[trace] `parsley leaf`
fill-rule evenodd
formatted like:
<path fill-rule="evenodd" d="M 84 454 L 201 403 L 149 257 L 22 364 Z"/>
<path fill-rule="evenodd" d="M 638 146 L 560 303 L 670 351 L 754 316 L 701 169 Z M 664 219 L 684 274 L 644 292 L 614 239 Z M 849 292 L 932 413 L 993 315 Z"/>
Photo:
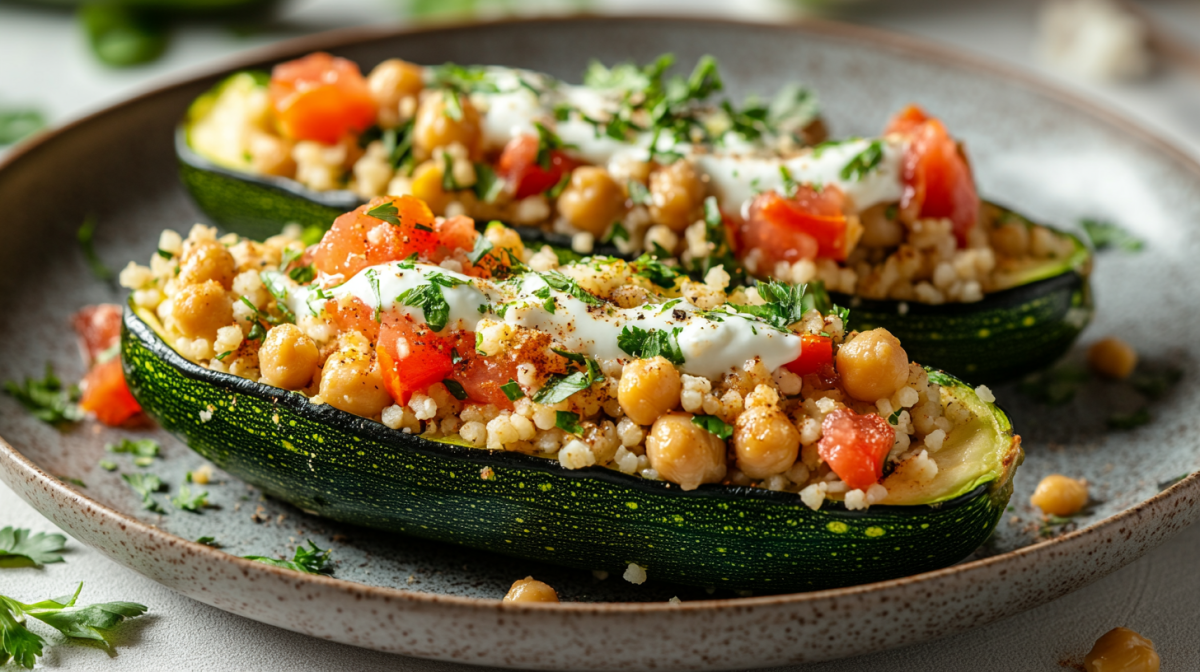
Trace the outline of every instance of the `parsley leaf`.
<path fill-rule="evenodd" d="M 757 281 L 756 287 L 760 297 L 768 303 L 761 305 L 739 305 L 729 304 L 738 312 L 755 316 L 778 329 L 787 330 L 790 325 L 799 321 L 808 310 L 815 309 L 822 313 L 827 313 L 831 306 L 821 283 L 804 283 L 797 285 L 775 281 Z"/>
<path fill-rule="evenodd" d="M 400 226 L 401 224 L 397 207 L 392 202 L 386 202 L 369 210 L 366 215 L 396 226 Z"/>
<path fill-rule="evenodd" d="M 501 389 L 510 401 L 515 401 L 524 397 L 525 393 L 524 392 L 516 381 L 510 378 L 506 384 L 500 386 Z"/>
<path fill-rule="evenodd" d="M 1097 251 L 1111 247 L 1116 247 L 1128 252 L 1140 252 L 1144 247 L 1144 242 L 1118 225 L 1110 222 L 1106 222 L 1094 219 L 1082 219 L 1080 224 Z"/>
<path fill-rule="evenodd" d="M 575 146 L 564 143 L 558 135 L 548 129 L 539 122 L 533 122 L 538 134 L 538 147 L 535 162 L 544 170 L 549 170 L 551 166 L 551 153 L 555 150 L 560 150 L 574 147 Z"/>
<path fill-rule="evenodd" d="M 216 541 L 214 536 L 202 536 L 198 538 L 197 537 L 196 542 L 201 544 L 215 548 L 218 548 L 222 545 Z"/>
<path fill-rule="evenodd" d="M 479 264 L 483 257 L 490 253 L 494 248 L 494 244 L 483 233 L 476 236 L 472 251 L 467 256 L 472 264 Z"/>
<path fill-rule="evenodd" d="M 1182 378 L 1183 372 L 1177 368 L 1170 368 L 1163 370 L 1136 370 L 1128 379 L 1129 384 L 1135 389 L 1150 399 L 1156 400 L 1164 396 L 1168 390 Z"/>
<path fill-rule="evenodd" d="M 32 617 L 54 628 L 69 637 L 105 641 L 101 630 L 110 629 L 125 619 L 140 616 L 148 610 L 144 605 L 128 602 L 112 602 L 95 604 L 84 607 L 75 606 L 82 587 L 81 582 L 73 594 L 40 601 L 32 604 L 26 604 L 6 596 L 0 596 L 0 662 L 12 658 L 20 667 L 33 668 L 37 658 L 43 654 L 44 639 L 26 628 L 25 619 Z"/>
<path fill-rule="evenodd" d="M 556 353 L 561 355 L 573 362 L 584 366 L 584 370 L 565 374 L 553 374 L 547 382 L 533 397 L 533 401 L 540 404 L 551 405 L 565 400 L 575 393 L 587 389 L 596 382 L 603 381 L 604 377 L 594 361 L 580 354 L 554 349 Z"/>
<path fill-rule="evenodd" d="M 704 429 L 723 440 L 727 440 L 733 434 L 733 426 L 725 422 L 716 416 L 708 415 L 694 415 L 691 420 L 693 424 Z"/>
<path fill-rule="evenodd" d="M 475 163 L 476 181 L 472 189 L 479 201 L 486 203 L 494 203 L 507 184 L 491 167 L 484 163 Z"/>
<path fill-rule="evenodd" d="M 715 266 L 723 266 L 724 270 L 730 275 L 731 283 L 736 285 L 745 279 L 745 272 L 732 249 L 723 217 L 715 197 L 710 196 L 704 200 L 704 215 L 706 244 L 710 252 L 705 256 L 694 259 L 688 264 L 688 270 L 702 277 Z M 659 256 L 670 257 L 670 253 Z"/>
<path fill-rule="evenodd" d="M 162 490 L 164 486 L 161 480 L 157 475 L 146 473 L 132 473 L 130 474 L 122 474 L 122 478 L 138 495 L 142 497 L 143 509 L 162 514 L 167 513 L 154 498 L 152 494 Z"/>
<path fill-rule="evenodd" d="M 797 195 L 800 186 L 793 177 L 790 171 L 786 165 L 780 165 L 779 170 L 783 184 L 784 191 L 783 194 L 789 198 L 793 198 Z"/>
<path fill-rule="evenodd" d="M 280 560 L 263 556 L 242 556 L 247 559 L 308 574 L 331 574 L 333 569 L 330 565 L 329 557 L 331 549 L 320 550 L 312 541 L 308 540 L 309 549 L 302 545 L 297 548 L 291 561 Z"/>
<path fill-rule="evenodd" d="M 442 292 L 442 287 L 451 288 L 465 284 L 464 281 L 435 272 L 428 276 L 429 283 L 415 288 L 408 289 L 398 296 L 396 301 L 409 306 L 419 308 L 423 311 L 425 320 L 433 331 L 438 332 L 445 328 L 448 321 L 450 308 Z"/>
<path fill-rule="evenodd" d="M 629 180 L 628 187 L 629 199 L 635 205 L 650 205 L 652 201 L 650 193 L 647 186 L 635 180 Z"/>
<path fill-rule="evenodd" d="M 32 533 L 27 529 L 18 529 L 8 526 L 0 530 L 0 567 L 27 566 L 38 566 L 64 561 L 60 553 L 65 547 L 66 537 L 60 534 Z"/>
<path fill-rule="evenodd" d="M 644 359 L 649 359 L 660 355 L 675 365 L 682 365 L 685 359 L 677 340 L 678 335 L 683 329 L 676 327 L 669 331 L 655 329 L 645 330 L 633 325 L 624 327 L 618 336 L 618 345 L 620 349 L 632 356 Z"/>
<path fill-rule="evenodd" d="M 109 452 L 130 454 L 139 457 L 152 458 L 160 456 L 161 445 L 153 439 L 141 439 L 137 440 L 123 439 L 118 443 L 111 443 L 106 445 L 106 448 Z"/>
<path fill-rule="evenodd" d="M 207 505 L 207 499 L 208 493 L 204 491 L 193 493 L 189 485 L 185 483 L 181 485 L 178 495 L 171 499 L 172 506 L 178 509 L 193 512 L 198 512 Z"/>
<path fill-rule="evenodd" d="M 553 289 L 567 293 L 584 302 L 590 305 L 602 305 L 603 301 L 597 297 L 580 287 L 575 280 L 558 271 L 549 271 L 538 275 Z"/>
<path fill-rule="evenodd" d="M 660 261 L 655 257 L 645 253 L 629 264 L 635 274 L 646 278 L 656 285 L 667 288 L 674 287 L 676 279 L 683 275 L 677 270 Z"/>
<path fill-rule="evenodd" d="M 110 282 L 115 278 L 115 273 L 101 261 L 94 248 L 94 236 L 96 225 L 96 218 L 92 215 L 88 215 L 77 231 L 77 241 L 93 276 L 101 281 Z"/>
<path fill-rule="evenodd" d="M 602 243 L 612 243 L 613 241 L 620 240 L 628 241 L 630 238 L 630 234 L 621 221 L 614 221 L 609 230 L 601 240 Z"/>
<path fill-rule="evenodd" d="M 0 111 L 0 146 L 15 143 L 37 132 L 46 126 L 46 121 L 44 117 L 39 111 L 32 109 L 5 109 Z"/>
<path fill-rule="evenodd" d="M 382 297 L 380 291 L 380 285 L 377 270 L 373 268 L 366 270 L 366 276 L 373 293 L 375 301 L 375 305 L 373 313 L 373 320 L 378 323 L 381 323 L 381 317 Z"/>
<path fill-rule="evenodd" d="M 1018 384 L 1018 391 L 1041 403 L 1051 406 L 1057 406 L 1065 404 L 1073 399 L 1080 386 L 1088 380 L 1088 372 L 1082 366 L 1067 364 L 1055 368 L 1033 373 L 1028 376 Z"/>
<path fill-rule="evenodd" d="M 450 379 L 444 379 L 442 382 L 447 389 L 456 399 L 461 401 L 467 399 L 468 395 L 463 386 L 457 381 Z"/>
<path fill-rule="evenodd" d="M 287 286 L 283 281 L 283 274 L 278 271 L 261 271 L 259 275 L 262 283 L 275 300 L 276 308 L 283 316 L 285 321 L 295 323 L 296 319 L 295 315 L 288 306 L 287 300 L 289 295 L 289 290 Z"/>
<path fill-rule="evenodd" d="M 547 286 L 534 291 L 533 296 L 543 300 L 543 309 L 552 314 L 556 313 L 557 303 L 551 293 L 551 289 Z"/>
<path fill-rule="evenodd" d="M 878 167 L 883 157 L 883 143 L 879 140 L 874 140 L 861 152 L 853 157 L 840 171 L 840 177 L 844 180 L 860 181 L 865 175 Z"/>
<path fill-rule="evenodd" d="M 582 434 L 582 428 L 579 423 L 579 416 L 577 413 L 565 411 L 556 411 L 556 427 L 570 434 L 578 435 Z"/>
<path fill-rule="evenodd" d="M 1112 415 L 1107 419 L 1106 424 L 1110 429 L 1119 430 L 1130 430 L 1148 424 L 1152 421 L 1152 417 L 1147 407 L 1142 407 L 1137 410 L 1130 413 L 1117 413 Z"/>
<path fill-rule="evenodd" d="M 14 398 L 36 418 L 53 425 L 77 421 L 83 418 L 83 412 L 75 403 L 79 397 L 79 389 L 75 386 L 65 387 L 55 374 L 51 364 L 47 362 L 45 376 L 39 380 L 26 377 L 21 385 L 13 381 L 6 381 L 4 387 L 5 392 Z"/>

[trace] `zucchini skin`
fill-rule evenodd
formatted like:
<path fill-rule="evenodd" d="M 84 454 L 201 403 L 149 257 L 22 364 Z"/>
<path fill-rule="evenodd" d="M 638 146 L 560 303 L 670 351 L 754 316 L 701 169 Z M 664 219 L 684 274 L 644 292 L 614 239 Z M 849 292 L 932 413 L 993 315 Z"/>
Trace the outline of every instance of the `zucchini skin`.
<path fill-rule="evenodd" d="M 961 497 L 929 506 L 875 506 L 866 511 L 849 511 L 830 501 L 814 512 L 794 494 L 708 484 L 688 493 L 666 482 L 649 481 L 600 467 L 569 471 L 552 460 L 503 451 L 489 451 L 422 439 L 324 405 L 314 405 L 301 395 L 206 369 L 183 359 L 129 308 L 123 318 L 122 359 L 128 386 L 148 415 L 220 468 L 295 506 L 333 520 L 432 539 L 580 569 L 622 573 L 630 561 L 641 565 L 652 579 L 690 585 L 770 592 L 824 589 L 885 580 L 949 566 L 967 556 L 988 538 L 1003 513 L 1012 490 L 1011 473 L 1021 454 L 1009 452 L 1014 463 L 995 481 L 984 483 Z M 1012 437 L 1007 418 L 997 409 L 1001 428 Z M 199 420 L 204 409 L 212 409 L 209 421 Z"/>
<path fill-rule="evenodd" d="M 898 312 L 900 302 L 892 300 L 868 300 L 832 292 L 831 299 L 836 303 L 850 307 L 850 328 L 860 330 L 884 327 L 899 338 L 910 359 L 980 383 L 993 383 L 1009 381 L 1050 365 L 1066 353 L 1093 315 L 1094 308 L 1087 270 L 1070 269 L 1062 274 L 986 295 L 979 302 L 933 305 L 908 301 L 906 313 Z"/>

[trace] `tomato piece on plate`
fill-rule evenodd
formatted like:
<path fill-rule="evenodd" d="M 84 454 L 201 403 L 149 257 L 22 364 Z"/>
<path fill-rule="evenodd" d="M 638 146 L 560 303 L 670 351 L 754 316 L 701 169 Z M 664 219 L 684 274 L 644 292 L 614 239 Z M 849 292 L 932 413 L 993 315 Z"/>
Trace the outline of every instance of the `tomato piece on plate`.
<path fill-rule="evenodd" d="M 119 343 L 121 330 L 122 308 L 115 304 L 99 304 L 86 306 L 78 311 L 72 318 L 72 326 L 80 338 L 88 363 L 92 363 L 103 353 Z"/>
<path fill-rule="evenodd" d="M 425 325 L 416 323 L 410 316 L 397 312 L 391 312 L 384 316 L 376 351 L 386 389 L 399 404 L 406 405 L 414 393 L 423 392 L 435 383 L 445 380 L 453 369 L 450 340 L 433 332 Z"/>
<path fill-rule="evenodd" d="M 313 261 L 317 269 L 327 274 L 343 274 L 347 279 L 368 266 L 405 259 L 415 253 L 426 258 L 439 245 L 439 236 L 434 230 L 435 218 L 426 204 L 417 198 L 406 195 L 377 197 L 368 203 L 338 217 L 313 252 Z M 380 216 L 395 217 L 398 225 L 369 214 L 373 210 Z"/>
<path fill-rule="evenodd" d="M 826 368 L 831 366 L 833 361 L 832 338 L 806 333 L 800 335 L 802 343 L 801 354 L 797 359 L 785 365 L 791 371 L 799 375 L 804 375 L 820 373 Z"/>
<path fill-rule="evenodd" d="M 563 176 L 582 164 L 560 150 L 550 150 L 549 155 L 549 165 L 545 168 L 537 162 L 539 141 L 537 137 L 529 135 L 523 135 L 512 138 L 505 146 L 497 163 L 497 173 L 504 178 L 515 199 L 519 199 L 545 192 L 555 186 Z"/>
<path fill-rule="evenodd" d="M 141 412 L 141 408 L 129 390 L 124 377 L 120 359 L 114 358 L 93 368 L 85 377 L 82 384 L 83 392 L 79 405 L 81 409 L 94 414 L 97 419 L 105 425 L 118 426 Z"/>
<path fill-rule="evenodd" d="M 377 342 L 381 323 L 375 320 L 374 310 L 357 298 L 353 298 L 344 306 L 335 300 L 326 301 L 326 310 L 339 328 L 339 332 L 358 331 L 371 343 Z"/>
<path fill-rule="evenodd" d="M 359 134 L 375 122 L 377 109 L 366 80 L 353 62 L 321 52 L 317 52 L 296 60 L 279 64 L 273 69 L 269 86 L 269 94 L 281 131 L 292 139 L 334 144 L 348 134 Z"/>
<path fill-rule="evenodd" d="M 895 116 L 886 131 L 909 136 L 910 141 L 902 161 L 902 178 L 904 186 L 900 207 L 911 216 L 933 218 L 949 218 L 953 224 L 953 230 L 960 248 L 966 247 L 968 234 L 975 224 L 978 216 L 979 201 L 970 167 L 959 146 L 938 119 L 930 117 L 919 107 L 910 105 Z"/>
<path fill-rule="evenodd" d="M 895 430 L 884 418 L 873 414 L 860 415 L 848 408 L 843 408 L 826 415 L 822 425 L 823 435 L 818 444 L 818 453 L 836 474 L 853 489 L 865 490 L 881 479 L 883 462 L 894 444 Z"/>
<path fill-rule="evenodd" d="M 847 222 L 842 212 L 843 194 L 835 187 L 826 187 L 818 191 L 806 185 L 798 188 L 794 197 L 788 198 L 774 191 L 763 192 L 752 202 L 747 220 L 741 225 L 739 243 L 743 255 L 752 249 L 758 249 L 766 261 L 772 264 L 779 261 L 793 262 L 804 259 L 827 258 L 840 261 L 845 259 L 847 250 Z"/>

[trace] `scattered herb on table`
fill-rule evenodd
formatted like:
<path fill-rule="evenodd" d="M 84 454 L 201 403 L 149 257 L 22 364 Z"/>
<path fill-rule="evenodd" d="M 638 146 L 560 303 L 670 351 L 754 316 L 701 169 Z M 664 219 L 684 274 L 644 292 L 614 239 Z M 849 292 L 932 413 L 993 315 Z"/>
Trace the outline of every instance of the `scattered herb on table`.
<path fill-rule="evenodd" d="M 127 483 L 142 499 L 144 509 L 157 513 L 165 514 L 166 512 L 153 496 L 153 494 L 162 491 L 164 486 L 161 480 L 157 475 L 148 473 L 134 473 L 130 474 L 123 474 L 122 477 Z"/>
<path fill-rule="evenodd" d="M 63 534 L 32 533 L 27 529 L 21 529 L 8 526 L 0 530 L 0 567 L 33 566 L 62 562 L 64 558 L 59 554 L 65 547 L 66 538 Z"/>
<path fill-rule="evenodd" d="M 55 374 L 51 364 L 47 362 L 45 376 L 41 379 L 25 378 L 22 384 L 7 380 L 4 386 L 5 392 L 16 399 L 35 417 L 47 423 L 57 425 L 82 419 L 83 413 L 75 403 L 79 397 L 79 389 L 75 386 L 64 386 L 61 381 Z"/>
<path fill-rule="evenodd" d="M 81 582 L 72 594 L 27 604 L 10 597 L 0 595 L 0 665 L 11 659 L 18 665 L 32 670 L 38 657 L 43 656 L 44 638 L 26 628 L 26 618 L 34 618 L 54 628 L 68 637 L 95 640 L 108 644 L 100 630 L 110 629 L 127 618 L 138 617 L 147 611 L 147 607 L 140 604 L 122 601 L 102 603 L 81 607 L 75 605 L 83 585 Z"/>
<path fill-rule="evenodd" d="M 213 548 L 220 548 L 221 544 L 215 540 L 215 537 L 211 536 L 203 536 L 196 539 L 196 542 Z"/>
<path fill-rule="evenodd" d="M 178 509 L 191 512 L 200 512 L 207 504 L 207 499 L 208 493 L 205 491 L 193 492 L 189 485 L 186 483 L 180 486 L 179 492 L 171 501 L 172 505 Z"/>
<path fill-rule="evenodd" d="M 332 549 L 321 549 L 308 539 L 308 549 L 302 545 L 297 548 L 292 560 L 282 560 L 261 556 L 242 556 L 247 559 L 308 574 L 329 574 L 333 571 L 329 558 Z"/>
<path fill-rule="evenodd" d="M 1128 379 L 1129 384 L 1136 390 L 1152 400 L 1156 400 L 1162 398 L 1170 388 L 1180 381 L 1184 373 L 1179 368 L 1169 368 L 1162 370 L 1138 369 Z"/>

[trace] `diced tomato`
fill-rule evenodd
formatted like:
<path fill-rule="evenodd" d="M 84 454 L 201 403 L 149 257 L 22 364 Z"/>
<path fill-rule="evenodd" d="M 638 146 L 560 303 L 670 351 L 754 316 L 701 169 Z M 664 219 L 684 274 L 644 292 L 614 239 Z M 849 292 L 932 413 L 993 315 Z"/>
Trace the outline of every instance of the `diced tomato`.
<path fill-rule="evenodd" d="M 819 335 L 804 333 L 801 337 L 802 348 L 800 356 L 795 360 L 785 365 L 790 371 L 799 375 L 804 375 L 820 373 L 823 369 L 832 365 L 833 357 L 832 339 Z"/>
<path fill-rule="evenodd" d="M 440 239 L 441 244 L 451 251 L 459 249 L 470 251 L 474 247 L 476 240 L 480 234 L 475 229 L 474 220 L 468 217 L 460 215 L 446 219 L 436 226 L 436 231 Z"/>
<path fill-rule="evenodd" d="M 536 136 L 522 135 L 513 138 L 505 145 L 497 164 L 497 173 L 504 178 L 515 199 L 520 199 L 545 192 L 553 187 L 562 179 L 563 175 L 570 172 L 582 164 L 560 150 L 550 150 L 549 165 L 546 169 L 537 163 L 539 141 Z"/>
<path fill-rule="evenodd" d="M 368 86 L 357 65 L 350 61 L 321 52 L 317 52 L 296 60 L 279 64 L 273 69 L 269 87 L 269 95 L 283 134 L 297 140 L 309 140 L 334 145 L 346 135 L 360 133 L 375 122 L 376 104 Z"/>
<path fill-rule="evenodd" d="M 841 479 L 854 489 L 865 490 L 881 479 L 883 462 L 894 444 L 895 430 L 884 418 L 873 414 L 860 415 L 848 408 L 843 408 L 826 415 L 822 425 L 823 435 L 818 444 L 819 455 Z"/>
<path fill-rule="evenodd" d="M 374 311 L 359 299 L 354 298 L 344 307 L 334 300 L 326 301 L 326 310 L 339 328 L 339 332 L 358 331 L 370 342 L 375 343 L 379 335 L 380 323 L 375 320 Z"/>
<path fill-rule="evenodd" d="M 315 249 L 313 259 L 317 269 L 329 275 L 341 273 L 347 278 L 369 266 L 404 259 L 415 253 L 425 257 L 435 250 L 439 242 L 439 236 L 434 230 L 435 218 L 426 204 L 417 198 L 406 195 L 377 197 L 366 204 L 337 218 Z M 389 204 L 394 207 L 399 225 L 392 224 L 366 213 Z"/>
<path fill-rule="evenodd" d="M 888 125 L 887 132 L 910 136 L 910 142 L 902 161 L 902 178 L 904 186 L 900 207 L 912 217 L 950 218 L 960 248 L 966 246 L 968 233 L 976 223 L 979 207 L 979 201 L 969 165 L 959 146 L 938 119 L 930 117 L 919 107 L 910 105 L 895 116 Z"/>
<path fill-rule="evenodd" d="M 98 356 L 118 343 L 120 339 L 122 310 L 121 306 L 114 304 L 99 304 L 86 306 L 77 312 L 72 319 L 72 326 L 80 338 L 89 364 L 95 361 Z"/>
<path fill-rule="evenodd" d="M 758 249 L 766 261 L 772 264 L 779 261 L 794 262 L 802 259 L 827 258 L 840 261 L 846 257 L 846 219 L 842 212 L 843 194 L 835 187 L 829 186 L 817 191 L 808 186 L 801 186 L 793 198 L 787 198 L 774 191 L 764 192 L 755 198 L 749 210 L 749 217 L 740 230 L 740 248 L 743 254 L 752 249 Z"/>
<path fill-rule="evenodd" d="M 83 392 L 80 404 L 82 410 L 93 413 L 99 421 L 106 425 L 117 426 L 141 412 L 141 408 L 129 390 L 124 377 L 120 359 L 115 358 L 93 368 L 83 379 Z"/>
<path fill-rule="evenodd" d="M 387 390 L 399 404 L 407 404 L 413 393 L 426 391 L 430 385 L 445 380 L 453 369 L 450 340 L 433 332 L 426 326 L 415 323 L 411 317 L 398 312 L 393 312 L 384 316 L 376 351 Z M 402 347 L 398 347 L 398 341 L 403 340 Z M 472 333 L 472 351 L 474 337 Z"/>

